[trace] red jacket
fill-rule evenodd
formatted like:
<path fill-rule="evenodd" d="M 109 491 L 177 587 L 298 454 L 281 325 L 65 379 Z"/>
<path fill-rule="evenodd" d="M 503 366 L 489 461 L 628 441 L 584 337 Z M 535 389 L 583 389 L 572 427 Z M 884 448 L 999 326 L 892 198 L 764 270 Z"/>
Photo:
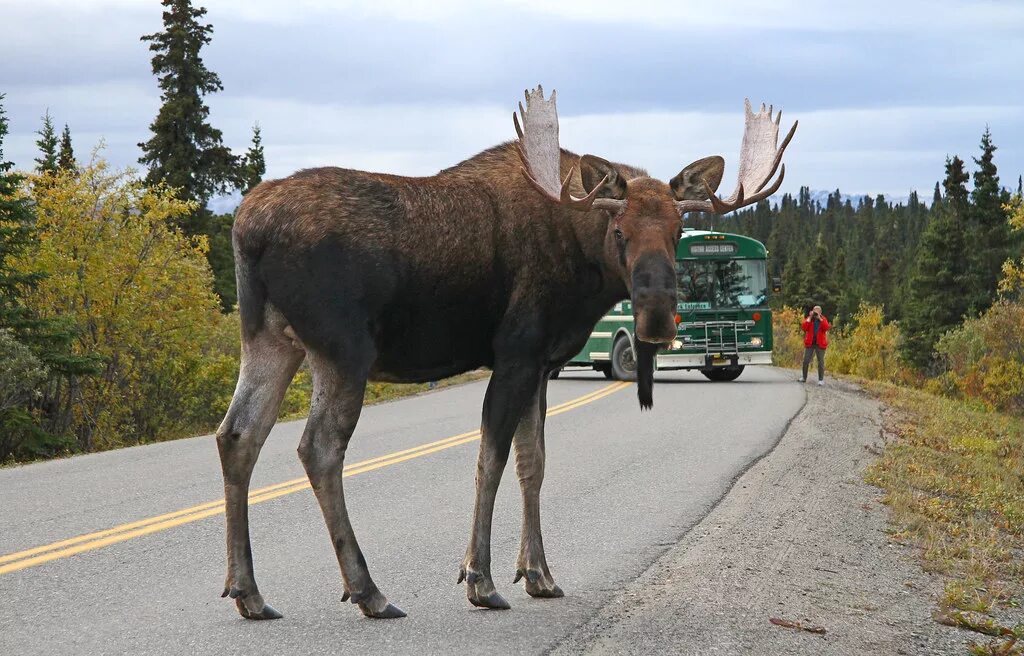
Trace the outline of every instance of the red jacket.
<path fill-rule="evenodd" d="M 831 327 L 826 317 L 821 315 L 817 339 L 817 346 L 822 349 L 826 349 L 828 345 L 827 332 Z M 804 340 L 805 347 L 811 347 L 813 345 L 813 321 L 809 318 L 805 318 L 802 324 L 802 329 L 805 333 Z"/>

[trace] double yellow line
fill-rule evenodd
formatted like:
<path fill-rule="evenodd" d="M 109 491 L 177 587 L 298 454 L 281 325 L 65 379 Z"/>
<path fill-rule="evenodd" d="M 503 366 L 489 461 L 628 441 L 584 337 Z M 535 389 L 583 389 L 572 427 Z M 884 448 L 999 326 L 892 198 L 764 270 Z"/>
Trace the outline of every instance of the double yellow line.
<path fill-rule="evenodd" d="M 225 501 L 221 499 L 184 509 L 116 526 L 111 528 L 0 556 L 0 575 L 6 574 L 158 532 L 224 513 Z M 429 443 L 351 464 L 344 468 L 343 476 L 348 477 L 392 465 L 478 440 L 482 437 L 480 431 L 476 430 Z M 310 488 L 309 479 L 302 477 L 250 491 L 249 504 L 259 503 Z M 629 386 L 629 382 L 617 382 L 548 409 L 546 416 L 550 417 L 584 406 Z"/>

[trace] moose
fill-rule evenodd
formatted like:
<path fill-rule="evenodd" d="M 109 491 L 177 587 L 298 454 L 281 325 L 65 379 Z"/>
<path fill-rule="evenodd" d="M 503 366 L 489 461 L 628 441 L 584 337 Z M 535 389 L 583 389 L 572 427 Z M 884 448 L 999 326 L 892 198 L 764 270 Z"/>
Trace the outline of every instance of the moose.
<path fill-rule="evenodd" d="M 471 535 L 458 578 L 473 606 L 509 609 L 492 580 L 490 545 L 492 513 L 499 482 L 513 444 L 523 503 L 521 544 L 515 577 L 532 597 L 562 597 L 545 559 L 541 530 L 539 496 L 544 475 L 546 395 L 549 374 L 582 348 L 595 322 L 620 300 L 633 300 L 640 409 L 651 409 L 655 351 L 677 335 L 675 250 L 685 212 L 726 213 L 768 197 L 779 188 L 786 170 L 780 161 L 797 125 L 778 143 L 780 115 L 770 109 L 753 112 L 747 102 L 736 190 L 725 199 L 716 195 L 725 168 L 722 156 L 704 157 L 687 166 L 667 184 L 634 167 L 560 149 L 554 91 L 547 100 L 539 85 L 512 116 L 520 139 L 496 146 L 433 176 L 416 178 L 327 167 L 302 170 L 285 179 L 263 182 L 248 193 L 238 209 L 232 231 L 241 327 L 241 364 L 236 390 L 216 437 L 224 478 L 228 567 L 223 596 L 230 596 L 244 619 L 274 619 L 283 616 L 264 601 L 255 581 L 248 526 L 248 491 L 253 468 L 277 416 L 286 388 L 305 358 L 313 379 L 312 401 L 298 453 L 322 511 L 341 570 L 345 595 L 369 618 L 405 617 L 375 585 L 351 526 L 345 503 L 342 472 L 347 446 L 359 419 L 367 381 L 426 382 L 485 367 L 491 370 L 483 405 Z"/>

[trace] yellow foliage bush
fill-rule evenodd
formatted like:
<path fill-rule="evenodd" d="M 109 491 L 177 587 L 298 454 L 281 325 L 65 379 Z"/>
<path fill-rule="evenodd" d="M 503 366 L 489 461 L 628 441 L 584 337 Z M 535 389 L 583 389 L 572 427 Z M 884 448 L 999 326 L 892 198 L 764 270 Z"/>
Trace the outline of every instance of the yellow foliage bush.
<path fill-rule="evenodd" d="M 801 326 L 804 315 L 798 308 L 786 306 L 773 312 L 773 345 L 772 349 L 774 362 L 777 366 L 790 367 L 800 367 L 804 350 L 803 333 Z"/>
<path fill-rule="evenodd" d="M 1010 259 L 1005 262 L 1002 269 L 1003 276 L 999 283 L 998 291 L 1004 299 L 1017 300 L 1024 298 L 1024 259 L 1017 261 Z M 1019 195 L 1015 195 L 1009 204 L 1005 208 L 1009 215 L 1009 222 L 1013 231 L 1017 232 L 1024 232 L 1024 199 Z"/>
<path fill-rule="evenodd" d="M 849 329 L 840 334 L 830 332 L 831 337 L 826 366 L 838 373 L 849 374 L 873 380 L 894 382 L 903 379 L 903 370 L 898 351 L 899 333 L 898 326 L 894 323 L 885 321 L 883 307 L 862 302 Z"/>
<path fill-rule="evenodd" d="M 101 356 L 104 367 L 99 375 L 63 381 L 69 395 L 76 398 L 73 430 L 81 450 L 101 449 L 181 435 L 195 424 L 197 409 L 205 416 L 213 412 L 203 380 L 212 364 L 205 360 L 209 335 L 216 330 L 220 315 L 205 254 L 206 241 L 182 234 L 173 224 L 195 208 L 163 187 L 146 187 L 133 171 L 114 171 L 97 157 L 77 171 L 28 180 L 37 209 L 39 237 L 37 248 L 18 263 L 28 271 L 42 270 L 47 276 L 28 294 L 27 303 L 43 317 L 71 317 L 79 329 L 74 351 Z"/>
<path fill-rule="evenodd" d="M 945 360 L 948 370 L 934 386 L 950 395 L 980 401 L 986 408 L 1024 415 L 1024 302 L 1004 299 L 994 305 L 980 317 L 969 319 L 956 329 L 945 334 L 938 342 L 936 350 Z"/>

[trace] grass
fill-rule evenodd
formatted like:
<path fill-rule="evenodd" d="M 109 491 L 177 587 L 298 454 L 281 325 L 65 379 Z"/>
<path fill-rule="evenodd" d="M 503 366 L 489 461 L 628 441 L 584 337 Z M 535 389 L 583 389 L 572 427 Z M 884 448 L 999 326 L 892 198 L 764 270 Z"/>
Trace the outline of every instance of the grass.
<path fill-rule="evenodd" d="M 867 382 L 863 384 L 886 403 L 885 428 L 891 439 L 880 457 L 866 472 L 866 481 L 885 490 L 884 502 L 892 509 L 893 539 L 919 547 L 925 570 L 945 576 L 947 583 L 935 617 L 940 622 L 994 637 L 986 643 L 971 642 L 969 648 L 974 654 L 1024 654 L 1024 626 L 1004 627 L 995 616 L 1013 614 L 1010 609 L 1019 608 L 1024 594 L 1024 419 L 980 410 L 965 403 L 890 384 Z"/>
<path fill-rule="evenodd" d="M 300 419 L 307 416 L 312 392 L 312 383 L 308 369 L 304 367 L 297 374 L 289 388 L 282 406 L 279 419 L 284 420 Z M 393 400 L 422 393 L 432 389 L 427 383 L 407 384 L 370 382 L 367 386 L 364 398 L 364 406 Z M 483 379 L 489 377 L 489 371 L 477 370 L 437 381 L 434 385 L 434 390 Z"/>

